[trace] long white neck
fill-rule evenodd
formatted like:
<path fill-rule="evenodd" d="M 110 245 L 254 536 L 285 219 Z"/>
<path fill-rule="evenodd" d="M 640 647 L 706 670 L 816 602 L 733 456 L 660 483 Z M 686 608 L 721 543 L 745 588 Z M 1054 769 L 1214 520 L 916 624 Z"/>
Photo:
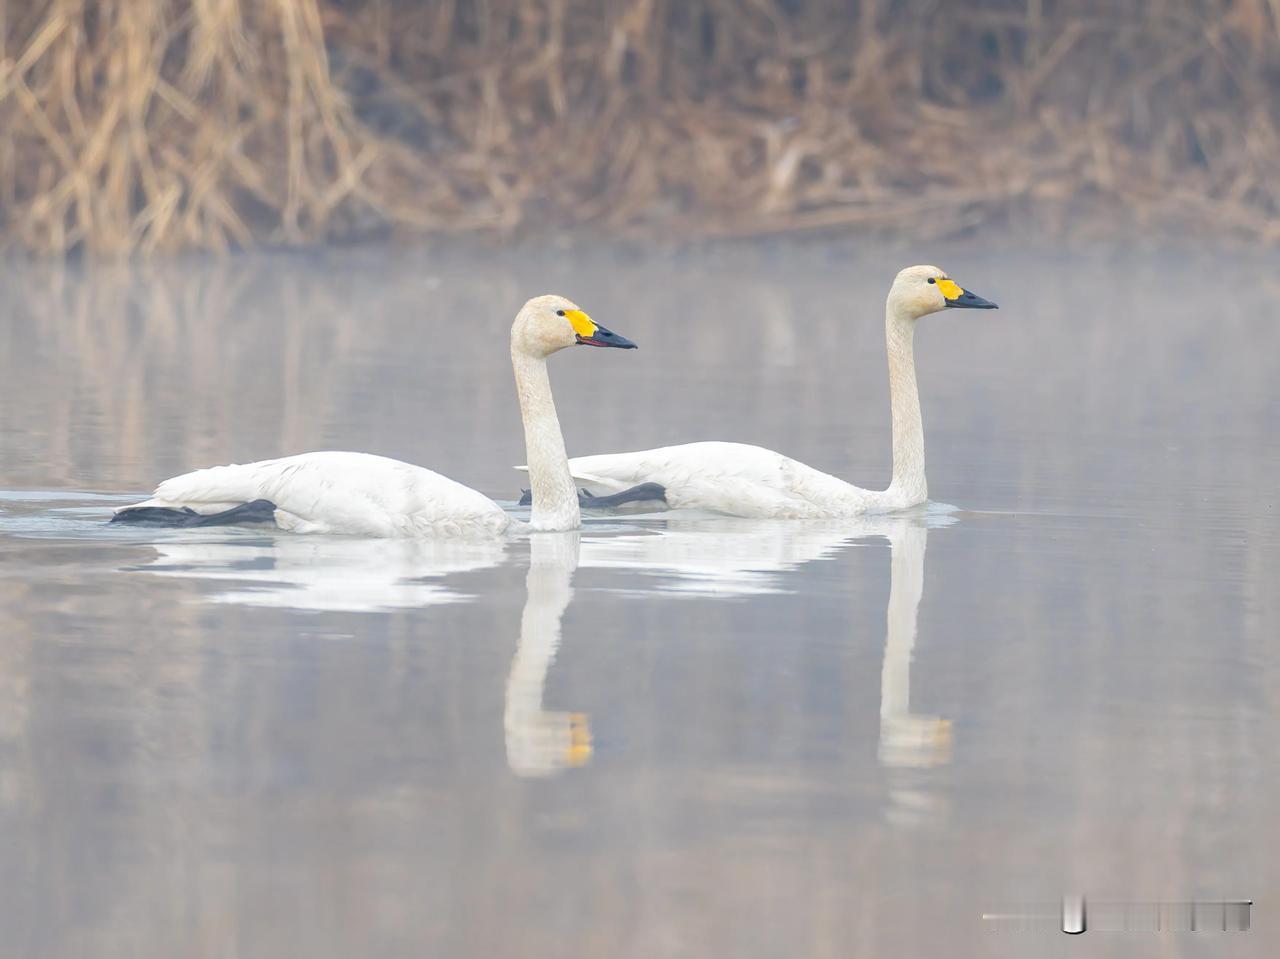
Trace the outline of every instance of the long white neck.
<path fill-rule="evenodd" d="M 888 358 L 892 429 L 893 473 L 888 493 L 898 506 L 916 505 L 927 499 L 923 429 L 913 353 L 914 320 L 889 304 L 886 308 L 886 341 Z"/>
<path fill-rule="evenodd" d="M 577 491 L 570 473 L 568 459 L 551 391 L 545 358 L 527 355 L 513 345 L 512 360 L 525 435 L 527 461 L 532 493 L 531 526 L 537 531 L 564 531 L 580 528 L 581 520 Z"/>

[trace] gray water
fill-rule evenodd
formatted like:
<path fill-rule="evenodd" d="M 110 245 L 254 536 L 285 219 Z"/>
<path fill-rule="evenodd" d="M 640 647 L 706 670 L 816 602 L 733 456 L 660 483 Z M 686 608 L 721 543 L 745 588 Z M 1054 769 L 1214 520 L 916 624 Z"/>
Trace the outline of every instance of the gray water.
<path fill-rule="evenodd" d="M 675 258 L 615 249 L 336 253 L 128 267 L 13 264 L 0 275 L 0 928 L 6 957 L 1122 956 L 1274 955 L 1280 678 L 1277 589 L 1280 278 L 1264 258 L 1044 253 L 974 247 L 858 253 L 834 246 L 732 247 Z M 897 267 L 932 259 L 1002 310 L 927 317 L 916 340 L 934 503 L 905 515 L 843 524 L 782 523 L 675 514 L 591 518 L 582 532 L 490 543 L 376 542 L 242 530 L 142 531 L 104 527 L 110 509 L 191 467 L 325 448 L 361 449 L 422 463 L 506 501 L 518 495 L 522 444 L 505 340 L 511 317 L 527 295 L 560 291 L 642 347 L 638 352 L 572 350 L 553 359 L 553 383 L 573 454 L 714 438 L 760 443 L 869 487 L 887 482 L 889 443 L 881 302 Z M 1249 933 L 1015 930 L 981 918 L 998 906 L 1055 903 L 1068 893 L 1112 901 L 1256 900 Z"/>

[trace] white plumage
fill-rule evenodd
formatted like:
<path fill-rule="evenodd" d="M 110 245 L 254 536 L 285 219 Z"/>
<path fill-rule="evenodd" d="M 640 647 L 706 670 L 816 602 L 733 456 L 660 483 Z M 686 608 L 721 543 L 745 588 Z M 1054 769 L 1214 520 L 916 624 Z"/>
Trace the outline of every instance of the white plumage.
<path fill-rule="evenodd" d="M 874 507 L 873 494 L 772 450 L 747 444 L 706 441 L 628 453 L 593 455 L 569 460 L 572 476 L 596 492 L 615 493 L 643 483 L 657 483 L 665 487 L 667 504 L 673 509 L 694 508 L 741 516 L 798 519 L 858 515 Z"/>
<path fill-rule="evenodd" d="M 162 482 L 149 501 L 117 510 L 115 521 L 193 526 L 189 511 L 222 523 L 218 514 L 262 500 L 271 506 L 252 507 L 254 517 L 272 515 L 278 528 L 298 533 L 338 533 L 377 537 L 404 537 L 470 535 L 490 536 L 525 527 L 486 496 L 428 469 L 372 454 L 333 451 L 308 453 L 259 462 L 202 469 Z M 568 530 L 580 527 L 579 505 L 547 376 L 546 357 L 575 344 L 634 349 L 634 344 L 596 324 L 574 304 L 559 296 L 544 296 L 529 300 L 517 316 L 511 331 L 511 352 L 535 497 L 528 527 L 537 530 Z"/>
<path fill-rule="evenodd" d="M 454 535 L 471 533 L 498 534 L 509 528 L 513 520 L 501 507 L 484 495 L 431 470 L 381 456 L 355 452 L 328 451 L 307 453 L 272 460 L 202 469 L 166 480 L 155 491 L 154 498 L 137 506 L 188 509 L 204 514 L 221 512 L 254 500 L 267 500 L 275 505 L 276 524 L 282 529 L 302 533 L 343 533 L 379 537 Z"/>
<path fill-rule="evenodd" d="M 928 496 L 924 467 L 924 441 L 913 353 L 913 338 L 917 319 L 948 307 L 991 309 L 996 305 L 960 288 L 935 266 L 913 266 L 898 273 L 886 300 L 886 330 L 893 443 L 893 475 L 889 487 L 881 492 L 862 489 L 777 452 L 747 444 L 720 442 L 699 442 L 635 452 L 576 457 L 568 462 L 573 477 L 599 495 L 616 493 L 641 484 L 660 484 L 669 507 L 704 509 L 743 517 L 792 519 L 839 518 L 903 509 L 925 502 Z"/>

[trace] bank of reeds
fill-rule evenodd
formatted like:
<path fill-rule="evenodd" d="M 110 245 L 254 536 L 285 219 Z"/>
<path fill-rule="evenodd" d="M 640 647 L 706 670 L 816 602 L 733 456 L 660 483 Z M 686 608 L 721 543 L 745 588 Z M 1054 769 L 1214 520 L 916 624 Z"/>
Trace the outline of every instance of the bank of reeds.
<path fill-rule="evenodd" d="M 0 0 L 0 243 L 32 251 L 151 252 L 463 232 L 505 235 L 578 227 L 596 232 L 697 238 L 843 228 L 929 237 L 991 224 L 1046 234 L 1194 230 L 1280 243 L 1280 0 L 602 0 Z"/>

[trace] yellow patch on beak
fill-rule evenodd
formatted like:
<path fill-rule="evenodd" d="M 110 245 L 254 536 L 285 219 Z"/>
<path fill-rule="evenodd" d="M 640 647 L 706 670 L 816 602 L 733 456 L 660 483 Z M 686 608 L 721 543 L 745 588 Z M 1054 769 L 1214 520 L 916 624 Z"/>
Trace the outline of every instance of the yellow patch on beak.
<path fill-rule="evenodd" d="M 564 757 L 566 765 L 577 768 L 586 765 L 590 760 L 592 753 L 591 736 L 586 713 L 571 713 L 569 717 L 570 727 L 570 744 Z"/>
<path fill-rule="evenodd" d="M 964 290 L 951 279 L 937 279 L 936 284 L 944 296 L 948 300 L 955 300 L 960 298 L 964 294 Z"/>
<path fill-rule="evenodd" d="M 941 748 L 950 748 L 952 741 L 952 732 L 950 720 L 939 718 L 935 727 L 933 735 L 933 746 Z"/>
<path fill-rule="evenodd" d="M 576 334 L 584 338 L 591 338 L 596 334 L 597 326 L 585 312 L 575 309 L 564 311 L 565 316 L 570 322 L 574 329 Z"/>

